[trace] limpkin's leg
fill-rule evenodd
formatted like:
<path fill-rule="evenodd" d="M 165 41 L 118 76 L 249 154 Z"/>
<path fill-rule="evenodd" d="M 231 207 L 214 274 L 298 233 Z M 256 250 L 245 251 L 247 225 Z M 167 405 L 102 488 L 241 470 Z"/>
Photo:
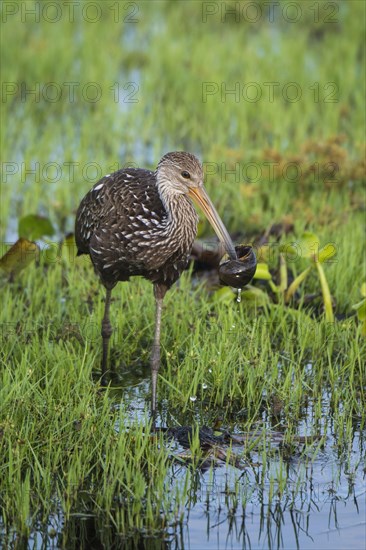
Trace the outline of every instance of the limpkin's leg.
<path fill-rule="evenodd" d="M 106 288 L 105 308 L 104 312 L 104 316 L 102 322 L 102 326 L 101 333 L 103 340 L 103 351 L 101 368 L 102 372 L 102 385 L 106 385 L 107 382 L 106 377 L 108 358 L 109 339 L 110 339 L 113 330 L 110 321 L 109 313 L 110 307 L 112 288 Z"/>
<path fill-rule="evenodd" d="M 152 394 L 151 407 L 153 419 L 155 418 L 156 408 L 156 400 L 157 380 L 158 372 L 160 365 L 160 341 L 161 323 L 161 319 L 163 300 L 167 290 L 167 286 L 156 283 L 154 285 L 154 294 L 156 302 L 155 327 L 155 331 L 154 340 L 151 357 L 152 385 Z"/>

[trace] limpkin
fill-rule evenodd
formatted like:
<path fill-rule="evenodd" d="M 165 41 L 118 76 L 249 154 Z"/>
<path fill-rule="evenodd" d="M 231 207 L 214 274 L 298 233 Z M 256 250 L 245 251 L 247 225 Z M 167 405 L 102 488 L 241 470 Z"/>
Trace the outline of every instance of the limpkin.
<path fill-rule="evenodd" d="M 235 249 L 228 233 L 203 186 L 203 171 L 201 163 L 194 155 L 186 152 L 170 152 L 163 156 L 154 172 L 138 168 L 122 169 L 105 176 L 95 184 L 82 200 L 76 215 L 75 233 L 78 255 L 89 254 L 95 270 L 106 290 L 105 307 L 101 333 L 103 341 L 102 368 L 102 381 L 106 378 L 109 341 L 112 331 L 109 315 L 112 290 L 119 281 L 127 281 L 132 276 L 142 276 L 153 282 L 156 305 L 154 342 L 151 355 L 152 387 L 152 411 L 155 415 L 157 378 L 160 362 L 160 340 L 162 305 L 166 292 L 180 276 L 188 263 L 192 246 L 197 232 L 198 217 L 190 198 L 199 204 L 231 258 L 236 259 Z"/>

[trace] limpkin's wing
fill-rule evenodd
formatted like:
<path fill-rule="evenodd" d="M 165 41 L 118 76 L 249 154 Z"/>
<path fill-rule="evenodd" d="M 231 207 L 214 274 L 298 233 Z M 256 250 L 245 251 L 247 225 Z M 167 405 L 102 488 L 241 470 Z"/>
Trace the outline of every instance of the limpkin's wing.
<path fill-rule="evenodd" d="M 99 180 L 81 201 L 76 215 L 75 232 L 75 238 L 79 254 L 89 254 L 90 239 L 102 223 L 107 234 L 108 227 L 111 233 L 116 229 L 116 222 L 121 230 L 128 227 L 132 221 L 138 222 L 138 219 L 130 220 L 144 214 L 144 202 L 149 204 L 148 209 L 157 211 L 158 216 L 164 215 L 162 204 L 156 190 L 154 173 L 147 170 L 131 169 L 120 170 Z"/>
<path fill-rule="evenodd" d="M 83 254 L 89 254 L 89 245 L 91 237 L 100 224 L 100 215 L 106 203 L 109 199 L 109 194 L 106 192 L 107 188 L 106 184 L 110 185 L 113 181 L 112 177 L 115 174 L 104 177 L 96 183 L 90 191 L 85 195 L 80 204 L 77 211 L 75 223 L 75 239 L 78 251 L 78 255 Z"/>
<path fill-rule="evenodd" d="M 75 235 L 79 253 L 89 253 L 95 266 L 101 275 L 106 275 L 109 271 L 118 272 L 126 271 L 126 275 L 139 274 L 148 269 L 153 269 L 159 265 L 155 247 L 161 240 L 167 215 L 158 193 L 154 173 L 146 170 L 138 169 L 125 169 L 100 179 L 84 198 L 79 207 L 76 218 Z"/>

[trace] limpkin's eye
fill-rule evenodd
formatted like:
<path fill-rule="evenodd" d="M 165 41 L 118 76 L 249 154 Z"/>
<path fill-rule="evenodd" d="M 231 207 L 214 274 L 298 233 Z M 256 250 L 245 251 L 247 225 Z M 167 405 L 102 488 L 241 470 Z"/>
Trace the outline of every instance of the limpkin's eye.
<path fill-rule="evenodd" d="M 190 173 L 186 171 L 182 171 L 181 173 L 182 177 L 186 179 L 190 179 Z"/>

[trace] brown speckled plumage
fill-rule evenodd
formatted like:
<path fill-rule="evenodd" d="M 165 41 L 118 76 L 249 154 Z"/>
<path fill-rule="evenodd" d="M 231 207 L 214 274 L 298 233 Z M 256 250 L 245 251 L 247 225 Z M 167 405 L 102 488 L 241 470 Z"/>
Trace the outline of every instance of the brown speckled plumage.
<path fill-rule="evenodd" d="M 104 380 L 107 365 L 108 344 L 112 331 L 109 319 L 109 310 L 112 288 L 120 281 L 126 281 L 132 276 L 140 275 L 153 282 L 156 301 L 156 313 L 155 336 L 151 361 L 152 373 L 152 410 L 155 411 L 157 374 L 160 363 L 160 332 L 162 301 L 166 292 L 179 277 L 187 265 L 197 230 L 198 217 L 191 201 L 191 196 L 201 205 L 217 233 L 231 254 L 236 257 L 234 248 L 229 236 L 203 187 L 203 173 L 201 164 L 193 154 L 182 152 L 172 152 L 162 157 L 155 172 L 142 169 L 127 168 L 108 175 L 99 180 L 82 200 L 76 214 L 75 236 L 79 254 L 89 254 L 95 269 L 107 290 L 105 312 L 102 324 L 103 348 L 102 371 Z"/>
<path fill-rule="evenodd" d="M 77 212 L 75 233 L 78 252 L 90 254 L 93 264 L 103 283 L 112 287 L 119 281 L 127 281 L 130 276 L 141 275 L 153 282 L 160 282 L 169 287 L 176 281 L 187 265 L 191 249 L 196 235 L 198 217 L 191 201 L 186 195 L 178 195 L 170 211 L 164 206 L 158 190 L 156 173 L 141 169 L 123 169 L 103 178 L 92 188 L 82 201 Z"/>

